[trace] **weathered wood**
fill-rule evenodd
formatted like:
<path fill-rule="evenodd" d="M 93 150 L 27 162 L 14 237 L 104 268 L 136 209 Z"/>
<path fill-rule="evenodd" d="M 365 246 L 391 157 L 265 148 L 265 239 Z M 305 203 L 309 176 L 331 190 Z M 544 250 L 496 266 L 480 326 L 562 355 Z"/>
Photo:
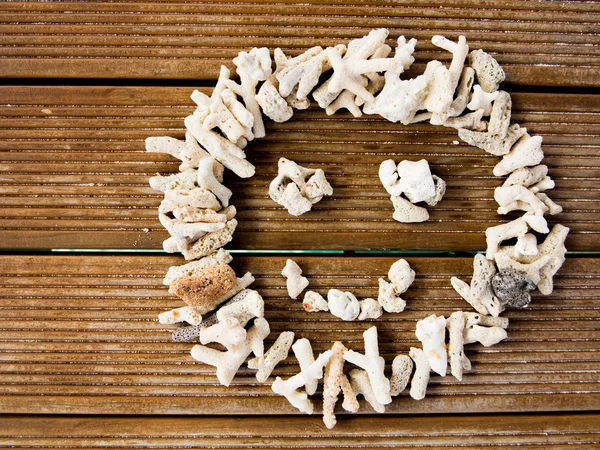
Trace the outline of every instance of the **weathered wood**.
<path fill-rule="evenodd" d="M 219 2 L 24 2 L 3 2 L 0 7 L 3 20 L 0 26 L 0 77 L 171 79 L 215 80 L 220 64 L 231 65 L 231 60 L 240 51 L 256 46 L 279 47 L 294 55 L 313 45 L 336 45 L 364 35 L 373 28 L 386 27 L 391 30 L 390 43 L 401 34 L 419 39 L 416 56 L 415 72 L 421 70 L 426 61 L 436 58 L 447 61 L 449 56 L 433 46 L 429 41 L 434 34 L 443 34 L 452 39 L 464 33 L 473 48 L 481 48 L 494 54 L 506 69 L 508 82 L 524 85 L 563 86 L 598 86 L 600 77 L 599 27 L 600 8 L 596 2 L 479 1 L 469 0 L 444 1 L 376 2 L 357 0 L 351 5 L 341 1 L 310 1 L 299 4 L 291 0 L 273 2 L 263 0 L 243 3 Z"/>
<path fill-rule="evenodd" d="M 233 202 L 238 208 L 240 222 L 232 247 L 247 249 L 391 249 L 480 250 L 485 249 L 484 229 L 509 220 L 496 214 L 492 190 L 502 182 L 490 173 L 497 159 L 478 149 L 459 143 L 455 130 L 419 124 L 407 127 L 372 117 L 356 119 L 342 113 L 330 118 L 317 108 L 298 113 L 286 124 L 267 123 L 268 136 L 247 146 L 248 159 L 257 166 L 257 175 L 245 181 L 230 175 L 225 182 L 234 192 Z M 157 219 L 157 207 L 162 196 L 148 187 L 148 178 L 156 173 L 177 172 L 178 162 L 169 156 L 145 153 L 143 139 L 152 135 L 183 136 L 183 118 L 193 110 L 189 95 L 193 88 L 125 87 L 11 87 L 0 87 L 0 223 L 2 248 L 159 248 L 167 235 Z M 575 251 L 597 251 L 600 165 L 597 158 L 600 129 L 600 96 L 515 93 L 513 119 L 544 138 L 545 160 L 558 187 L 549 193 L 566 211 L 549 219 L 572 227 L 567 247 Z M 419 224 L 400 224 L 392 219 L 393 208 L 376 174 L 381 161 L 390 158 L 397 160 L 428 158 L 434 171 L 449 183 L 445 199 L 431 210 L 431 221 Z M 312 212 L 295 219 L 268 197 L 268 183 L 275 177 L 277 159 L 284 156 L 306 165 L 323 168 L 334 185 L 334 195 L 317 204 Z"/>
<path fill-rule="evenodd" d="M 249 369 L 242 369 L 229 389 L 218 384 L 212 367 L 195 363 L 188 353 L 192 344 L 172 343 L 170 332 L 174 327 L 157 324 L 156 314 L 183 303 L 169 294 L 161 281 L 169 265 L 183 263 L 182 258 L 157 256 L 45 256 L 0 256 L 0 361 L 0 411 L 7 413 L 102 414 L 288 414 L 297 413 L 283 398 L 273 395 L 268 384 L 258 383 Z M 461 384 L 450 377 L 433 377 L 426 400 L 417 403 L 404 393 L 387 408 L 392 413 L 504 412 L 594 410 L 600 400 L 600 323 L 600 264 L 597 259 L 570 258 L 558 274 L 554 294 L 537 298 L 528 309 L 506 312 L 511 321 L 508 340 L 488 349 L 474 344 L 467 352 L 474 365 Z M 316 351 L 324 351 L 336 340 L 343 340 L 351 349 L 362 350 L 362 332 L 375 322 L 342 322 L 328 313 L 305 314 L 298 300 L 288 299 L 281 271 L 286 257 L 235 257 L 233 265 L 239 275 L 249 270 L 258 278 L 253 286 L 266 298 L 266 317 L 273 331 L 267 342 L 272 342 L 280 331 L 291 330 L 311 340 Z M 378 321 L 381 354 L 388 360 L 418 344 L 413 331 L 416 321 L 432 313 L 447 314 L 470 307 L 453 291 L 448 280 L 453 274 L 467 279 L 472 270 L 470 258 L 408 258 L 418 277 L 405 296 L 408 306 L 402 314 L 386 314 Z M 385 275 L 395 257 L 294 256 L 310 280 L 310 288 L 325 295 L 329 287 L 350 290 L 360 298 L 377 295 L 377 278 Z M 297 368 L 293 356 L 275 369 L 274 376 L 290 376 Z M 360 412 L 371 412 L 366 405 Z"/>
<path fill-rule="evenodd" d="M 600 434 L 597 427 L 600 417 L 595 414 L 560 415 L 472 415 L 416 417 L 341 417 L 333 430 L 327 430 L 318 417 L 246 417 L 242 418 L 204 417 L 151 418 L 105 417 L 100 419 L 88 417 L 60 417 L 5 416 L 0 424 L 0 446 L 24 448 L 98 448 L 258 448 L 373 448 L 392 447 L 397 449 L 456 447 L 472 449 L 490 446 L 501 449 L 522 446 L 547 449 L 572 448 L 596 449 Z"/>

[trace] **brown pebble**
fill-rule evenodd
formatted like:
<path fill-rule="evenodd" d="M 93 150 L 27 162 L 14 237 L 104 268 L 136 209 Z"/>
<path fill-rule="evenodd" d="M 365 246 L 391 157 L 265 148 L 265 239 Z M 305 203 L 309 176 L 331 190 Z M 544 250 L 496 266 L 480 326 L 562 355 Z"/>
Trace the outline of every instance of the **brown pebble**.
<path fill-rule="evenodd" d="M 173 281 L 171 285 L 171 291 L 190 306 L 201 308 L 200 314 L 204 314 L 218 306 L 218 299 L 224 294 L 231 289 L 236 279 L 235 272 L 227 265 L 215 265 L 207 267 L 197 276 L 179 278 Z"/>

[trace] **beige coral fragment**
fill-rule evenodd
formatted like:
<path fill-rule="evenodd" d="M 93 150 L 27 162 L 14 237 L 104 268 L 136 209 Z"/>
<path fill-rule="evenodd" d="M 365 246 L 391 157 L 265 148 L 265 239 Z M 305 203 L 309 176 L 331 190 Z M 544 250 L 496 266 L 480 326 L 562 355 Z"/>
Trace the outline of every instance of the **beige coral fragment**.
<path fill-rule="evenodd" d="M 465 317 L 462 311 L 458 311 L 453 313 L 452 313 L 446 322 L 449 337 L 448 344 L 448 354 L 450 362 L 451 373 L 457 380 L 462 381 L 464 370 L 470 370 L 471 364 L 464 352 L 464 339 Z"/>
<path fill-rule="evenodd" d="M 263 356 L 254 358 L 248 361 L 248 368 L 258 370 L 256 377 L 259 382 L 265 382 L 271 374 L 276 365 L 287 358 L 289 350 L 293 342 L 294 337 L 294 333 L 290 331 L 286 331 L 281 333 L 271 347 Z"/>
<path fill-rule="evenodd" d="M 410 396 L 416 400 L 421 400 L 425 397 L 427 388 L 430 378 L 430 374 L 431 368 L 427 358 L 423 350 L 419 348 L 411 347 L 409 353 L 410 357 L 414 361 L 415 369 L 410 385 Z"/>
<path fill-rule="evenodd" d="M 358 321 L 363 321 L 369 319 L 376 319 L 382 316 L 383 310 L 381 304 L 376 300 L 372 298 L 366 298 L 366 299 L 359 301 L 360 309 L 360 313 L 357 318 Z"/>
<path fill-rule="evenodd" d="M 356 398 L 356 394 L 352 388 L 350 383 L 343 371 L 344 363 L 344 355 L 348 350 L 341 342 L 337 341 L 333 344 L 331 356 L 325 368 L 323 396 L 323 420 L 327 428 L 330 429 L 334 427 L 337 421 L 334 411 L 340 392 L 343 392 L 344 399 L 342 405 L 345 410 L 351 412 L 357 412 L 359 408 L 359 404 Z"/>
<path fill-rule="evenodd" d="M 223 229 L 207 234 L 199 239 L 188 247 L 181 250 L 181 251 L 187 261 L 192 260 L 207 256 L 225 245 L 232 240 L 234 231 L 237 226 L 237 219 L 233 219 L 228 221 Z M 166 244 L 167 248 L 172 249 L 168 244 Z"/>
<path fill-rule="evenodd" d="M 428 220 L 429 216 L 428 212 L 425 208 L 415 205 L 401 196 L 392 196 L 391 199 L 395 210 L 393 214 L 394 220 L 404 223 L 408 223 L 423 222 Z"/>
<path fill-rule="evenodd" d="M 505 73 L 500 65 L 492 56 L 480 49 L 471 52 L 468 59 L 469 65 L 475 70 L 478 81 L 484 91 L 491 93 L 498 90 L 500 83 L 505 80 Z"/>
<path fill-rule="evenodd" d="M 190 277 L 199 275 L 207 267 L 217 265 L 224 265 L 230 263 L 233 258 L 225 249 L 219 249 L 214 253 L 196 261 L 191 262 L 181 266 L 173 266 L 169 268 L 163 282 L 164 285 L 169 285 L 176 279 L 184 277 Z"/>
<path fill-rule="evenodd" d="M 455 290 L 477 311 L 482 314 L 486 315 L 490 314 L 496 317 L 504 310 L 505 304 L 498 299 L 494 294 L 491 284 L 492 279 L 496 272 L 494 263 L 481 254 L 477 254 L 474 259 L 473 266 L 473 276 L 470 285 L 456 277 L 451 277 L 451 283 Z"/>
<path fill-rule="evenodd" d="M 392 374 L 390 380 L 390 393 L 393 397 L 399 395 L 408 385 L 413 370 L 414 364 L 411 358 L 406 355 L 397 355 L 392 362 Z"/>
<path fill-rule="evenodd" d="M 525 133 L 516 143 L 512 148 L 494 168 L 492 173 L 496 176 L 504 176 L 520 168 L 537 165 L 542 161 L 544 154 L 541 147 L 543 139 L 541 136 L 531 136 Z"/>
<path fill-rule="evenodd" d="M 145 142 L 147 152 L 162 153 L 167 153 L 182 161 L 178 169 L 182 172 L 190 168 L 196 168 L 201 159 L 210 156 L 196 141 L 191 133 L 188 130 L 185 135 L 185 140 L 183 141 L 170 137 L 148 137 Z"/>

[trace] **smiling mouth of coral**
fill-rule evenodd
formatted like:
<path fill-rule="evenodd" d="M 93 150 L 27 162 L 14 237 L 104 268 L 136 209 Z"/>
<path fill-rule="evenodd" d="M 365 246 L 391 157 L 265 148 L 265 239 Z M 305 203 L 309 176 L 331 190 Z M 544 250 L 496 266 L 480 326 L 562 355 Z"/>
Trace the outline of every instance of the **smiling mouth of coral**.
<path fill-rule="evenodd" d="M 360 409 L 356 397 L 360 394 L 378 413 L 410 384 L 410 396 L 418 401 L 425 397 L 431 371 L 445 377 L 449 365 L 451 374 L 459 380 L 472 366 L 463 349 L 468 344 L 494 345 L 507 337 L 508 319 L 499 315 L 508 307 L 523 308 L 531 302 L 530 291 L 537 289 L 546 296 L 552 293 L 554 276 L 565 260 L 567 228 L 557 224 L 550 231 L 545 216 L 563 211 L 546 193 L 555 186 L 543 162 L 542 137 L 529 135 L 527 129 L 511 122 L 512 97 L 498 88 L 506 75 L 495 59 L 482 50 L 470 51 L 463 35 L 455 43 L 439 35 L 432 38 L 433 45 L 452 54 L 450 66 L 430 60 L 423 74 L 409 80 L 401 77 L 414 61 L 415 39 L 398 38 L 395 49 L 385 43 L 389 31 L 380 29 L 344 45 L 326 48 L 314 47 L 290 59 L 279 49 L 274 49 L 275 71 L 267 47 L 240 53 L 233 61 L 240 81 L 232 81 L 230 71 L 223 66 L 211 97 L 196 90 L 191 95 L 198 109 L 184 120 L 187 129 L 185 142 L 165 136 L 146 139 L 147 151 L 167 153 L 181 160 L 180 174 L 152 177 L 149 184 L 166 195 L 159 208 L 159 219 L 171 236 L 162 244 L 167 252 L 181 252 L 189 263 L 170 268 L 163 283 L 187 305 L 158 315 L 160 323 L 182 325 L 173 331 L 174 341 L 201 341 L 191 349 L 192 358 L 215 367 L 218 381 L 227 387 L 249 356 L 248 367 L 257 371 L 258 382 L 267 382 L 274 368 L 293 351 L 300 365 L 299 373 L 285 380 L 276 376 L 271 388 L 302 412 L 312 414 L 318 383 L 323 380 L 323 420 L 329 429 L 336 424 L 334 410 L 340 391 L 344 398 L 342 407 L 351 413 Z M 432 315 L 417 322 L 416 335 L 423 348 L 412 347 L 408 355 L 399 355 L 393 360 L 390 379 L 385 375 L 385 361 L 379 355 L 377 329 L 374 325 L 364 332 L 365 354 L 348 349 L 339 341 L 329 350 L 316 356 L 308 339 L 296 339 L 293 331 L 282 332 L 266 352 L 263 344 L 270 331 L 260 292 L 248 288 L 255 278 L 249 272 L 239 279 L 229 264 L 233 258 L 223 247 L 231 240 L 237 224 L 235 207 L 229 204 L 232 193 L 222 182 L 225 167 L 244 179 L 254 176 L 255 170 L 243 151 L 249 141 L 265 136 L 263 114 L 277 123 L 291 119 L 295 109 L 307 109 L 310 103 L 309 95 L 330 115 L 343 108 L 353 115 L 372 114 L 403 125 L 421 122 L 458 129 L 458 138 L 501 159 L 492 170 L 496 177 L 508 176 L 494 193 L 500 215 L 519 210 L 523 216 L 486 230 L 487 253 L 475 255 L 473 276 L 469 284 L 453 276 L 450 284 L 476 312 L 456 311 L 448 317 Z M 386 279 L 380 278 L 377 298 L 358 299 L 351 293 L 332 288 L 325 297 L 309 289 L 299 303 L 308 312 L 331 314 L 343 320 L 373 320 L 403 311 L 407 302 L 401 298 L 415 279 L 415 273 L 403 258 L 392 265 Z M 428 208 L 443 200 L 447 184 L 430 170 L 427 160 L 397 162 L 392 159 L 381 162 L 378 176 L 394 207 L 393 218 L 401 222 L 422 222 L 429 219 Z M 281 157 L 276 178 L 269 184 L 269 198 L 295 216 L 306 214 L 322 197 L 336 195 L 322 168 L 306 168 Z M 289 259 L 282 271 L 290 298 L 298 299 L 311 283 L 296 263 Z M 548 235 L 540 244 L 535 233 Z M 347 374 L 344 369 L 346 364 L 356 366 Z M 208 345 L 219 344 L 225 351 Z"/>

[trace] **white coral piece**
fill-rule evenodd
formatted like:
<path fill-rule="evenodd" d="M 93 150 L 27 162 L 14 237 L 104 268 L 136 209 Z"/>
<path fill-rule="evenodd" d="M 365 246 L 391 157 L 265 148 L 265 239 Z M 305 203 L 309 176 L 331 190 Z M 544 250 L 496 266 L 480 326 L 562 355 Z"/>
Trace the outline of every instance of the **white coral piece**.
<path fill-rule="evenodd" d="M 198 276 L 206 267 L 223 264 L 229 264 L 233 259 L 230 253 L 224 249 L 220 249 L 213 254 L 196 261 L 191 262 L 180 266 L 173 266 L 169 268 L 163 282 L 163 284 L 168 286 L 176 279 L 184 277 Z"/>
<path fill-rule="evenodd" d="M 380 181 L 388 193 L 392 196 L 398 196 L 402 194 L 402 192 L 399 188 L 398 184 L 398 179 L 397 166 L 393 159 L 384 160 L 380 165 L 378 173 Z"/>
<path fill-rule="evenodd" d="M 284 98 L 282 98 L 277 89 L 273 84 L 265 82 L 261 87 L 255 97 L 263 113 L 272 120 L 279 123 L 285 122 L 293 117 L 293 109 L 288 104 Z"/>
<path fill-rule="evenodd" d="M 507 337 L 506 327 L 508 327 L 508 319 L 500 317 L 498 318 L 491 318 L 472 313 L 463 313 L 464 319 L 464 325 L 463 336 L 464 344 L 468 344 L 478 342 L 486 347 L 493 346 Z"/>
<path fill-rule="evenodd" d="M 303 290 L 307 287 L 309 283 L 307 278 L 302 276 L 302 270 L 298 264 L 291 259 L 287 259 L 286 264 L 284 268 L 281 273 L 286 279 L 286 283 L 288 294 L 292 299 L 297 299 Z"/>
<path fill-rule="evenodd" d="M 447 355 L 445 341 L 446 318 L 442 316 L 437 316 L 434 314 L 417 322 L 416 329 L 416 336 L 422 342 L 423 350 L 428 360 L 432 370 L 442 376 L 446 376 L 447 362 Z"/>
<path fill-rule="evenodd" d="M 495 262 L 501 272 L 510 269 L 515 270 L 522 274 L 536 285 L 538 284 L 541 278 L 540 271 L 551 259 L 550 255 L 542 255 L 537 259 L 530 263 L 521 263 L 511 258 L 506 254 L 498 251 L 494 256 Z"/>
<path fill-rule="evenodd" d="M 215 176 L 214 177 L 213 167 L 216 162 L 214 158 L 210 157 L 211 158 L 206 158 L 201 161 L 198 168 L 198 185 L 202 188 L 206 189 L 213 193 L 219 200 L 223 207 L 227 207 L 232 194 L 231 190 L 230 190 L 217 180 Z"/>
<path fill-rule="evenodd" d="M 509 212 L 516 210 L 531 211 L 534 215 L 543 216 L 549 209 L 545 204 L 534 192 L 523 186 L 517 185 L 511 186 L 501 186 L 496 188 L 494 192 L 494 198 L 499 205 L 498 214 L 506 214 Z"/>
<path fill-rule="evenodd" d="M 446 183 L 440 178 L 431 174 L 428 162 L 424 159 L 416 162 L 405 160 L 401 161 L 396 168 L 394 161 L 390 159 L 382 162 L 379 168 L 379 178 L 387 192 L 391 195 L 391 199 L 395 209 L 393 216 L 395 220 L 406 223 L 426 221 L 430 218 L 426 209 L 414 204 L 423 201 L 431 206 L 436 205 L 442 198 L 446 191 Z M 400 196 L 405 194 L 408 200 Z"/>
<path fill-rule="evenodd" d="M 191 115 L 186 117 L 184 121 L 186 127 L 194 136 L 199 143 L 219 162 L 242 178 L 248 178 L 254 175 L 255 171 L 255 167 L 245 159 L 246 155 L 241 148 L 213 131 L 204 129 L 202 123 L 206 116 L 201 110 L 197 110 Z"/>
<path fill-rule="evenodd" d="M 379 402 L 375 394 L 367 372 L 359 369 L 353 369 L 349 374 L 351 385 L 354 391 L 358 395 L 363 395 L 364 398 L 377 413 L 385 413 L 385 405 Z"/>
<path fill-rule="evenodd" d="M 473 91 L 470 102 L 465 106 L 472 111 L 483 110 L 483 115 L 488 116 L 492 113 L 492 104 L 499 94 L 499 92 L 497 91 L 490 93 L 483 90 L 480 85 L 473 85 Z"/>
<path fill-rule="evenodd" d="M 505 73 L 500 65 L 492 56 L 480 49 L 471 52 L 468 59 L 469 63 L 476 73 L 478 81 L 483 89 L 487 92 L 492 92 L 497 91 L 501 82 L 505 80 Z"/>
<path fill-rule="evenodd" d="M 225 83 L 230 90 L 242 98 L 246 108 L 253 118 L 252 125 L 252 132 L 255 138 L 261 138 L 265 136 L 265 131 L 261 113 L 256 97 L 256 87 L 259 81 L 264 81 L 268 79 L 271 74 L 271 60 L 268 48 L 254 48 L 249 52 L 240 52 L 233 62 L 236 66 L 236 70 L 240 78 L 240 84 L 228 79 Z"/>
<path fill-rule="evenodd" d="M 448 347 L 448 354 L 450 361 L 451 373 L 457 380 L 462 381 L 464 370 L 470 370 L 471 364 L 464 352 L 464 339 L 465 317 L 462 311 L 458 311 L 451 314 L 449 318 L 446 321 L 449 336 Z"/>
<path fill-rule="evenodd" d="M 217 378 L 222 385 L 229 386 L 237 371 L 251 352 L 260 357 L 264 354 L 264 339 L 268 336 L 270 329 L 267 321 L 263 318 L 255 319 L 253 327 L 248 330 L 245 341 L 229 350 L 224 352 L 207 347 L 203 345 L 196 345 L 192 348 L 191 353 L 192 357 L 200 362 L 217 367 Z"/>
<path fill-rule="evenodd" d="M 321 295 L 316 292 L 312 291 L 307 291 L 305 294 L 302 306 L 308 312 L 329 311 L 329 307 L 327 302 Z"/>
<path fill-rule="evenodd" d="M 186 322 L 192 325 L 198 325 L 202 322 L 202 318 L 201 314 L 200 309 L 195 307 L 189 306 L 185 306 L 162 313 L 158 315 L 159 323 L 164 324 L 172 324 L 182 322 Z"/>
<path fill-rule="evenodd" d="M 242 137 L 246 140 L 252 140 L 254 137 L 252 130 L 254 119 L 251 113 L 236 99 L 234 94 L 230 90 L 226 88 L 226 83 L 229 79 L 230 75 L 230 71 L 225 66 L 221 66 L 219 78 L 211 96 L 209 97 L 205 94 L 197 90 L 192 93 L 191 98 L 198 106 L 199 118 L 201 115 L 202 129 L 209 130 L 216 127 L 220 129 L 223 133 L 232 143 L 237 144 Z"/>
<path fill-rule="evenodd" d="M 182 251 L 202 237 L 210 233 L 219 231 L 225 228 L 225 223 L 220 222 L 214 223 L 189 223 L 174 219 L 169 218 L 166 214 L 159 214 L 159 219 L 161 223 L 171 236 L 171 240 L 176 244 L 179 251 Z"/>
<path fill-rule="evenodd" d="M 364 75 L 368 73 L 383 72 L 398 67 L 400 61 L 393 58 L 385 58 L 369 59 L 384 43 L 389 31 L 382 28 L 371 32 L 363 38 L 350 41 L 346 52 L 343 58 L 336 49 L 329 48 L 325 51 L 334 70 L 332 77 L 328 81 L 328 93 L 339 94 L 345 89 L 367 102 L 375 101 L 373 95 L 365 88 L 369 81 Z"/>
<path fill-rule="evenodd" d="M 330 289 L 327 294 L 329 311 L 335 316 L 346 321 L 353 321 L 359 316 L 360 310 L 360 305 L 356 297 L 351 292 L 345 292 L 335 289 Z"/>
<path fill-rule="evenodd" d="M 368 298 L 363 300 L 359 301 L 360 309 L 360 313 L 356 320 L 362 321 L 369 319 L 375 319 L 380 318 L 383 312 L 381 304 L 376 300 L 372 298 Z"/>
<path fill-rule="evenodd" d="M 311 209 L 313 204 L 317 203 L 326 195 L 332 195 L 333 191 L 332 187 L 326 179 L 324 172 L 320 169 L 311 169 L 305 168 L 292 161 L 285 158 L 281 158 L 278 162 L 278 176 L 269 184 L 269 196 L 277 203 L 285 207 L 291 215 L 298 216 L 303 214 Z M 306 177 L 310 177 L 307 182 Z"/>
<path fill-rule="evenodd" d="M 295 97 L 299 100 L 306 100 L 308 95 L 318 83 L 320 75 L 324 69 L 324 64 L 327 64 L 325 55 L 322 48 L 317 46 L 306 51 L 297 57 L 287 58 L 280 49 L 275 49 L 275 59 L 277 66 L 277 70 L 276 77 L 279 83 L 279 92 L 282 97 L 285 98 L 291 95 L 295 87 Z M 325 66 L 326 71 L 328 66 Z"/>
<path fill-rule="evenodd" d="M 209 327 L 203 327 L 200 332 L 200 341 L 202 345 L 216 342 L 224 346 L 229 351 L 235 350 L 246 338 L 246 331 L 237 319 L 233 317 L 228 317 L 221 321 Z"/>
<path fill-rule="evenodd" d="M 398 165 L 397 171 L 400 179 L 398 188 L 412 203 L 416 203 L 427 200 L 435 195 L 435 186 L 427 160 L 423 159 L 415 162 L 407 160 L 401 161 Z"/>
<path fill-rule="evenodd" d="M 413 282 L 415 278 L 415 274 L 406 260 L 400 259 L 391 266 L 388 272 L 388 278 L 392 281 L 388 283 L 385 279 L 381 278 L 378 280 L 379 286 L 379 290 L 378 301 L 385 311 L 392 313 L 402 312 L 406 306 L 406 302 L 400 297 L 409 287 Z"/>
<path fill-rule="evenodd" d="M 371 385 L 373 389 L 375 399 L 383 405 L 391 403 L 390 384 L 384 373 L 385 361 L 379 354 L 377 334 L 377 329 L 374 325 L 363 333 L 365 348 L 365 355 L 351 350 L 344 352 L 344 359 L 349 362 L 365 370 L 368 374 Z"/>
<path fill-rule="evenodd" d="M 459 138 L 461 139 L 470 145 L 480 148 L 493 155 L 498 156 L 502 156 L 508 154 L 516 142 L 527 133 L 527 129 L 521 127 L 517 124 L 511 124 L 507 130 L 505 138 L 497 135 L 492 135 L 488 133 L 475 130 L 459 129 L 458 132 Z"/>
<path fill-rule="evenodd" d="M 164 214 L 187 208 L 193 208 L 210 209 L 214 211 L 218 211 L 221 209 L 221 205 L 216 196 L 207 189 L 196 187 L 189 189 L 166 189 L 164 198 L 159 207 L 159 213 L 164 213 Z M 196 170 L 193 174 L 197 175 Z"/>
<path fill-rule="evenodd" d="M 285 396 L 288 401 L 296 408 L 300 411 L 312 415 L 314 408 L 313 402 L 308 397 L 308 386 L 310 386 L 315 382 L 323 377 L 323 369 L 328 362 L 332 354 L 332 350 L 328 350 L 320 355 L 307 366 L 301 367 L 301 372 L 286 380 L 277 377 L 272 386 L 272 390 L 277 394 Z M 306 392 L 297 391 L 303 386 L 307 386 Z M 293 347 L 295 354 L 297 348 Z M 303 351 L 298 348 L 298 352 Z"/>
<path fill-rule="evenodd" d="M 555 225 L 542 243 L 538 245 L 538 251 L 536 255 L 522 255 L 516 254 L 516 249 L 513 247 L 504 247 L 500 249 L 499 253 L 505 254 L 508 258 L 514 259 L 520 263 L 525 264 L 533 264 L 537 261 L 547 256 L 549 258 L 545 264 L 539 268 L 539 280 L 536 286 L 540 292 L 545 295 L 549 295 L 553 289 L 553 277 L 563 264 L 565 260 L 566 249 L 564 244 L 570 229 L 562 225 Z"/>
<path fill-rule="evenodd" d="M 490 227 L 485 231 L 487 246 L 486 258 L 490 260 L 494 260 L 494 255 L 497 253 L 502 242 L 513 238 L 517 238 L 524 235 L 528 232 L 528 224 L 524 217 L 522 217 L 509 222 L 494 227 Z"/>
<path fill-rule="evenodd" d="M 244 289 L 236 293 L 232 299 L 217 311 L 216 316 L 218 321 L 225 321 L 227 318 L 232 317 L 239 321 L 241 326 L 245 326 L 253 318 L 264 317 L 264 301 L 262 297 L 256 290 Z M 247 284 L 245 279 L 237 279 L 234 287 L 236 290 Z M 231 290 L 228 294 L 230 296 Z"/>
<path fill-rule="evenodd" d="M 186 245 L 182 249 L 178 244 L 176 240 L 172 237 L 163 242 L 163 247 L 166 252 L 171 253 L 178 251 L 182 253 L 185 259 L 189 261 L 209 255 L 225 245 L 232 240 L 234 231 L 237 226 L 237 220 L 232 219 L 227 221 L 222 229 L 217 231 L 211 232 L 201 237 L 193 243 Z"/>
<path fill-rule="evenodd" d="M 442 36 L 435 35 L 432 39 L 433 44 L 448 51 L 453 54 L 451 65 L 447 68 L 437 61 L 433 61 L 428 64 L 429 73 L 432 74 L 430 80 L 430 88 L 424 101 L 421 109 L 425 109 L 432 114 L 431 116 L 430 123 L 440 125 L 444 123 L 449 117 L 454 115 L 454 111 L 452 107 L 455 92 L 459 82 L 464 65 L 464 61 L 468 54 L 469 49 L 464 36 L 460 36 L 457 42 L 451 41 Z"/>

